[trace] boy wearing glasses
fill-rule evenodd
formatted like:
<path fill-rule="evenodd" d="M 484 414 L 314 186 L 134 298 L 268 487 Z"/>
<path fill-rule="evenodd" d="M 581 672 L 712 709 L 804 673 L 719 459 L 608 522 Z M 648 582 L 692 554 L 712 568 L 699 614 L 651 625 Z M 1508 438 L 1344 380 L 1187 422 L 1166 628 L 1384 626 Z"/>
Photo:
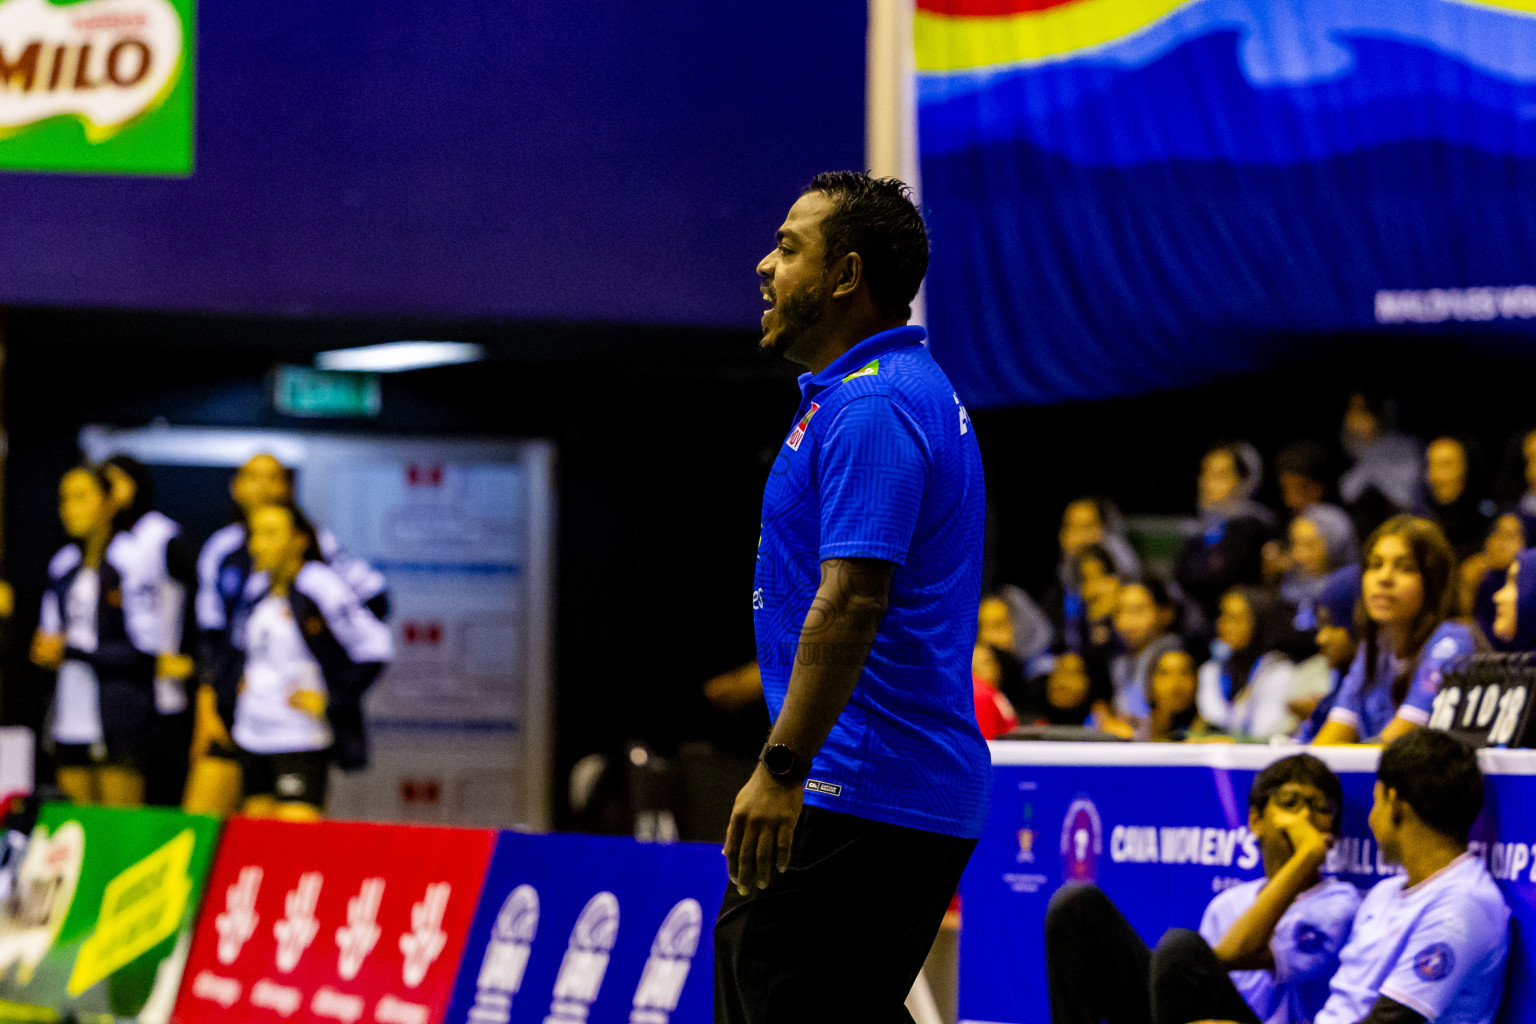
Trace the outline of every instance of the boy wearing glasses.
<path fill-rule="evenodd" d="M 1198 932 L 1170 930 L 1154 953 L 1101 891 L 1089 886 L 1068 887 L 1055 894 L 1046 917 L 1047 969 L 1053 1024 L 1131 1024 L 1218 1017 L 1256 1024 L 1288 1024 L 1312 1020 L 1329 995 L 1329 984 L 1361 899 L 1356 887 L 1344 880 L 1320 878 L 1320 869 L 1335 839 L 1342 791 L 1336 775 L 1317 758 L 1303 753 L 1274 762 L 1257 776 L 1249 793 L 1249 827 L 1260 845 L 1266 876 L 1224 891 L 1208 904 Z"/>

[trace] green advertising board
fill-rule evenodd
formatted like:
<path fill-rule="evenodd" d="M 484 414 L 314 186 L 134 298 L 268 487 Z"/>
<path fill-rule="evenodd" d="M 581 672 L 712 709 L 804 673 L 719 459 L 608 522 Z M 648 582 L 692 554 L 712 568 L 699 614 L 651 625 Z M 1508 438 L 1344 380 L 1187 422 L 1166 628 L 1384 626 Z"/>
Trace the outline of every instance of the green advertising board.
<path fill-rule="evenodd" d="M 63 803 L 44 805 L 17 875 L 14 893 L 0 913 L 0 1021 L 72 1021 L 88 1024 L 165 1024 L 172 1012 L 220 826 L 214 819 L 161 809 L 129 810 L 71 806 Z"/>
<path fill-rule="evenodd" d="M 195 0 L 0 0 L 0 169 L 39 171 L 189 176 L 193 163 Z"/>

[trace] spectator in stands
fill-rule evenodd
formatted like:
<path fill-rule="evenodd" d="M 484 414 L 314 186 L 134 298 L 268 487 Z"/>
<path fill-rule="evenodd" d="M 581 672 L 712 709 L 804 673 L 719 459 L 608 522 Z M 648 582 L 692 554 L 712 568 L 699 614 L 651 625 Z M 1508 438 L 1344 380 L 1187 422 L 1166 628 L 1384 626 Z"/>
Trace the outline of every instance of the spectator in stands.
<path fill-rule="evenodd" d="M 1536 430 L 1530 430 L 1522 437 L 1520 446 L 1523 465 L 1523 477 L 1526 489 L 1519 499 L 1515 510 L 1522 518 L 1526 535 L 1536 538 Z"/>
<path fill-rule="evenodd" d="M 1108 710 L 1111 690 L 1110 680 L 1100 666 L 1086 659 L 1079 652 L 1063 651 L 1055 656 L 1045 683 L 1045 708 L 1042 717 L 1045 724 L 1081 726 L 1088 723 L 1090 716 L 1096 713 L 1101 716 Z"/>
<path fill-rule="evenodd" d="M 1359 561 L 1352 522 L 1342 510 L 1327 504 L 1316 504 L 1296 514 L 1289 527 L 1288 570 L 1280 586 L 1280 597 L 1297 610 L 1316 596 L 1329 573 Z"/>
<path fill-rule="evenodd" d="M 1114 709 L 1118 716 L 1131 720 L 1145 719 L 1150 711 L 1147 695 L 1152 666 L 1164 652 L 1182 648 L 1183 639 L 1173 632 L 1177 609 L 1166 588 L 1156 579 L 1124 584 L 1119 590 L 1113 624 L 1120 651 L 1113 660 L 1111 668 L 1115 690 Z"/>
<path fill-rule="evenodd" d="M 1253 446 L 1241 442 L 1216 445 L 1203 456 L 1198 482 L 1199 534 L 1188 539 L 1178 558 L 1176 577 L 1184 593 L 1196 604 L 1208 623 L 1214 620 L 1222 594 L 1236 584 L 1259 584 L 1262 573 L 1262 549 L 1273 532 L 1274 516 L 1251 498 L 1262 480 L 1262 461 Z"/>
<path fill-rule="evenodd" d="M 1492 595 L 1495 613 L 1490 624 L 1489 639 L 1497 650 L 1509 652 L 1536 652 L 1536 549 L 1519 553 L 1504 572 L 1504 584 Z"/>
<path fill-rule="evenodd" d="M 1198 932 L 1171 930 L 1153 953 L 1101 890 L 1087 885 L 1063 887 L 1052 899 L 1045 921 L 1046 966 L 1053 1024 L 1187 1021 L 1222 1015 L 1243 1021 L 1310 1021 L 1323 1002 L 1361 898 L 1356 887 L 1347 881 L 1319 874 L 1337 832 L 1343 793 L 1337 777 L 1316 757 L 1300 754 L 1278 760 L 1258 774 L 1250 791 L 1248 824 L 1262 851 L 1265 877 L 1222 891 L 1206 907 Z"/>
<path fill-rule="evenodd" d="M 367 753 L 361 706 L 362 696 L 393 655 L 391 632 L 360 600 L 340 574 L 321 558 L 315 530 L 295 506 L 274 503 L 253 510 L 249 518 L 251 566 L 264 587 L 238 625 L 245 635 L 235 646 L 243 659 L 236 687 L 221 679 L 219 707 L 236 747 L 245 798 L 245 813 L 309 821 L 323 811 L 330 762 L 350 770 L 367 766 Z"/>
<path fill-rule="evenodd" d="M 1197 704 L 1197 666 L 1194 658 L 1183 648 L 1164 650 L 1155 661 L 1147 683 L 1147 697 L 1150 707 L 1149 714 L 1138 727 L 1136 735 L 1137 740 L 1160 742 L 1180 742 L 1192 739 L 1204 739 L 1222 735 L 1221 731 L 1199 715 Z"/>
<path fill-rule="evenodd" d="M 1327 721 L 1312 741 L 1319 744 L 1348 743 L 1365 740 L 1387 743 L 1427 722 L 1444 665 L 1486 644 L 1475 627 L 1451 617 L 1456 596 L 1454 553 L 1437 524 L 1420 517 L 1401 515 L 1388 520 L 1368 540 L 1356 621 L 1361 647 L 1343 682 Z"/>
<path fill-rule="evenodd" d="M 1460 598 L 1459 613 L 1471 618 L 1482 626 L 1491 623 L 1493 612 L 1493 595 L 1503 584 L 1505 571 L 1518 553 L 1526 547 L 1526 529 L 1524 520 L 1514 512 L 1504 512 L 1496 517 L 1481 550 L 1464 559 L 1460 567 Z"/>
<path fill-rule="evenodd" d="M 1114 562 L 1105 548 L 1095 544 L 1082 548 L 1075 559 L 1075 582 L 1081 597 L 1081 611 L 1076 623 L 1069 621 L 1064 637 L 1067 647 L 1108 663 L 1114 642 L 1113 620 L 1122 583 Z"/>
<path fill-rule="evenodd" d="M 1276 475 L 1283 505 L 1289 515 L 1294 516 L 1314 506 L 1328 501 L 1330 494 L 1329 456 L 1323 446 L 1314 441 L 1305 440 L 1290 445 L 1280 451 L 1275 458 Z"/>
<path fill-rule="evenodd" d="M 1045 610 L 1059 637 L 1068 638 L 1083 620 L 1082 596 L 1079 579 L 1078 556 L 1093 546 L 1103 552 L 1102 558 L 1112 574 L 1122 579 L 1133 579 L 1139 575 L 1140 565 L 1134 550 L 1124 536 L 1124 528 L 1119 512 L 1111 502 L 1101 498 L 1083 497 L 1070 502 L 1063 511 L 1058 537 L 1060 553 L 1056 577 L 1045 597 Z"/>
<path fill-rule="evenodd" d="M 60 789 L 74 802 L 115 806 L 138 806 L 144 799 L 143 757 L 155 723 L 154 682 L 157 658 L 162 652 L 153 568 L 143 558 L 144 548 L 127 535 L 113 531 L 117 508 L 110 499 L 110 485 L 96 468 L 84 465 L 65 472 L 59 484 L 59 517 L 70 540 L 50 561 L 39 626 L 32 643 L 31 661 L 58 674 L 50 723 Z"/>
<path fill-rule="evenodd" d="M 1324 724 L 1335 702 L 1344 676 L 1355 658 L 1358 646 L 1355 634 L 1356 610 L 1360 592 L 1361 571 L 1357 564 L 1331 573 L 1321 590 L 1307 610 L 1305 620 L 1299 620 L 1300 628 L 1314 629 L 1319 652 L 1309 664 L 1297 665 L 1297 690 L 1302 692 L 1290 701 L 1290 710 L 1302 723 L 1294 735 L 1302 742 L 1310 742 Z M 1323 679 L 1314 683 L 1307 678 L 1314 671 L 1320 671 Z"/>
<path fill-rule="evenodd" d="M 133 558 L 145 571 L 144 587 L 154 587 L 162 646 L 154 679 L 156 711 L 155 736 L 146 745 L 143 768 L 146 802 L 153 805 L 180 806 L 188 771 L 188 750 L 193 729 L 186 687 L 195 667 L 191 655 L 196 632 L 193 604 L 196 582 L 195 556 L 177 523 L 155 509 L 155 493 L 150 468 L 128 455 L 112 455 L 101 464 L 115 509 L 114 530 L 138 549 Z"/>
<path fill-rule="evenodd" d="M 1294 666 L 1288 657 L 1274 647 L 1288 624 L 1284 610 L 1257 588 L 1242 586 L 1230 588 L 1222 598 L 1216 625 L 1217 641 L 1212 646 L 1212 658 L 1199 669 L 1198 710 L 1206 720 L 1234 737 L 1265 739 L 1288 733 L 1296 724 L 1288 708 L 1294 685 Z"/>
<path fill-rule="evenodd" d="M 1389 405 L 1380 397 L 1357 390 L 1348 399 L 1341 432 L 1341 444 L 1353 463 L 1339 480 L 1339 493 L 1355 524 L 1357 536 L 1367 536 L 1393 514 L 1414 508 L 1420 475 L 1421 450 L 1417 440 L 1392 431 Z"/>
<path fill-rule="evenodd" d="M 1011 651 L 978 641 L 973 651 L 973 697 L 977 722 L 983 737 L 989 741 L 1018 727 L 1019 717 L 1003 689 L 1005 674 L 1022 678 L 1022 669 Z"/>
<path fill-rule="evenodd" d="M 1416 729 L 1393 742 L 1381 755 L 1368 823 L 1383 860 L 1404 870 L 1376 884 L 1359 904 L 1320 1009 L 1288 1018 L 1322 1024 L 1421 1024 L 1426 1021 L 1492 1024 L 1501 1000 L 1509 938 L 1509 908 L 1481 858 L 1467 851 L 1468 835 L 1482 807 L 1485 789 L 1475 753 L 1449 734 Z M 1151 989 L 1175 1002 L 1154 1019 L 1172 1024 L 1221 1018 L 1257 1024 L 1261 1016 L 1226 1009 L 1233 1004 L 1199 983 L 1228 965 L 1187 936 L 1170 934 L 1159 948 L 1151 967 Z M 1164 956 L 1166 946 L 1178 955 Z"/>
<path fill-rule="evenodd" d="M 1464 559 L 1482 547 L 1489 531 L 1489 503 L 1472 484 L 1473 476 L 1472 455 L 1465 441 L 1445 435 L 1432 441 L 1425 451 L 1424 487 L 1419 507 L 1420 512 L 1440 525 L 1458 558 Z"/>
<path fill-rule="evenodd" d="M 1301 441 L 1282 449 L 1276 457 L 1276 473 L 1285 513 L 1293 524 L 1298 516 L 1312 509 L 1327 509 L 1335 511 L 1321 513 L 1335 522 L 1341 515 L 1348 524 L 1347 545 L 1352 549 L 1357 546 L 1353 525 L 1339 506 L 1327 503 L 1331 488 L 1330 460 L 1324 448 L 1315 441 Z M 1294 565 L 1288 545 L 1276 540 L 1267 543 L 1264 550 L 1265 581 L 1281 579 L 1293 570 Z"/>

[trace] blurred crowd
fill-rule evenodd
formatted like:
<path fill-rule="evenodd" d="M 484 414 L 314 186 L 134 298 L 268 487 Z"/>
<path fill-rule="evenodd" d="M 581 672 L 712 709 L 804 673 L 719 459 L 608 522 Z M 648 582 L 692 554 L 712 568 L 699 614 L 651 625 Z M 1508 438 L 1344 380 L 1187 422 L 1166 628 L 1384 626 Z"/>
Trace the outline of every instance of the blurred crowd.
<path fill-rule="evenodd" d="M 1032 725 L 1080 728 L 1129 739 L 1164 741 L 1212 739 L 1330 743 L 1390 740 L 1427 722 L 1443 670 L 1475 651 L 1536 651 L 1536 546 L 1536 478 L 1536 430 L 1510 440 L 1523 468 L 1523 492 L 1496 498 L 1475 443 L 1449 435 L 1422 442 L 1391 429 L 1389 407 L 1363 393 L 1351 396 L 1342 422 L 1342 458 L 1316 440 L 1290 444 L 1273 455 L 1278 508 L 1257 501 L 1266 467 L 1259 451 L 1241 440 L 1214 444 L 1204 453 L 1194 485 L 1198 505 L 1173 558 L 1155 572 L 1113 501 L 1084 495 L 1063 508 L 1056 543 L 1060 558 L 1051 584 L 1035 593 L 1007 584 L 982 598 L 972 670 L 978 722 L 989 737 Z M 1077 736 L 1078 730 L 1036 730 L 1042 735 Z"/>
<path fill-rule="evenodd" d="M 324 807 L 330 765 L 359 769 L 368 759 L 360 700 L 393 655 L 386 581 L 373 567 L 346 552 L 295 504 L 293 472 L 270 454 L 257 454 L 236 470 L 230 482 L 230 522 L 195 548 L 178 523 L 158 511 L 149 468 L 127 455 L 72 467 L 59 479 L 58 514 L 68 541 L 53 555 L 30 658 L 54 680 L 41 738 L 61 795 L 76 802 L 114 805 L 181 804 L 193 812 L 225 814 L 235 810 L 298 819 L 317 817 Z"/>

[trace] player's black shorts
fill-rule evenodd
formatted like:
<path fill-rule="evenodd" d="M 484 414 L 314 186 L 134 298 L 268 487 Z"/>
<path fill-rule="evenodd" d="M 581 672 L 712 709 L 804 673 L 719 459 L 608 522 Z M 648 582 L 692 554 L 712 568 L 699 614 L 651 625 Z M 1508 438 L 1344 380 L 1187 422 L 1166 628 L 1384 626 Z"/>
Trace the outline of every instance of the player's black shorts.
<path fill-rule="evenodd" d="M 304 803 L 319 808 L 324 808 L 329 773 L 330 755 L 328 750 L 260 754 L 237 747 L 236 758 L 241 768 L 244 796 L 270 796 L 279 801 Z"/>
<path fill-rule="evenodd" d="M 54 758 L 57 765 L 63 768 L 95 768 L 109 766 L 133 769 L 138 769 L 137 759 L 121 752 L 115 757 L 104 742 L 91 744 L 54 742 Z"/>

